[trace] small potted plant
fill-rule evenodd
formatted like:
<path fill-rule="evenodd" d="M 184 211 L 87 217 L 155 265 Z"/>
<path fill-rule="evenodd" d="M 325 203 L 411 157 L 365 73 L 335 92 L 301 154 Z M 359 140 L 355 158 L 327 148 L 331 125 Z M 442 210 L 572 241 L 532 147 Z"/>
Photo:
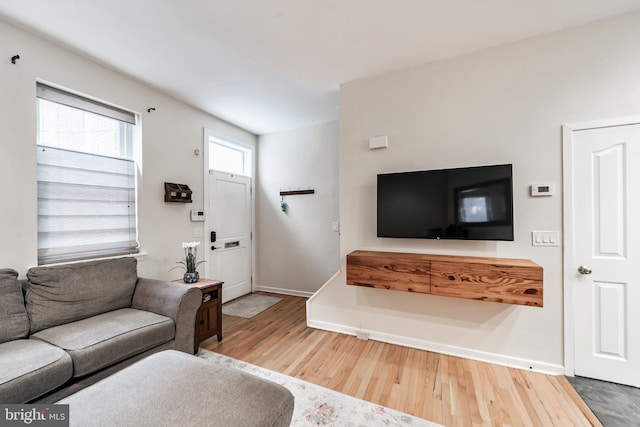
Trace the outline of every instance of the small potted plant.
<path fill-rule="evenodd" d="M 183 268 L 185 271 L 183 278 L 185 283 L 196 283 L 199 279 L 199 274 L 196 270 L 199 265 L 205 262 L 204 260 L 198 261 L 197 256 L 197 249 L 201 242 L 185 242 L 181 245 L 185 252 L 185 257 L 177 262 L 178 265 L 169 270 L 177 268 Z"/>

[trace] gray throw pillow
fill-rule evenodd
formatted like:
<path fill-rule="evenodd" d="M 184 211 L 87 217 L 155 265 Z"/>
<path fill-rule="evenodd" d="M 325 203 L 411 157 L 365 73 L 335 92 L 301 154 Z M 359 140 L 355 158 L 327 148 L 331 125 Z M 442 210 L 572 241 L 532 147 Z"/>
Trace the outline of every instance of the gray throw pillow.
<path fill-rule="evenodd" d="M 7 269 L 0 269 L 0 343 L 20 339 L 27 337 L 29 330 L 29 321 L 25 307 L 21 285 L 17 278 L 18 274 L 15 270 Z"/>
<path fill-rule="evenodd" d="M 137 262 L 134 257 L 123 258 L 47 267 L 33 267 L 26 273 L 29 280 L 26 296 L 26 308 L 31 324 L 30 330 L 32 334 L 43 329 L 87 318 L 102 313 L 122 308 L 130 307 L 133 294 L 137 281 Z"/>

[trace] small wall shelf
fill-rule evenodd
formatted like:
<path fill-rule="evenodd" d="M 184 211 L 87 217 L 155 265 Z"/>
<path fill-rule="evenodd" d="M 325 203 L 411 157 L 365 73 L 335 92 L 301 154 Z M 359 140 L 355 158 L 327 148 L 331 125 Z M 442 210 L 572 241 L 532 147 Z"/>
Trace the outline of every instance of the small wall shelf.
<path fill-rule="evenodd" d="M 192 203 L 192 191 L 187 184 L 180 184 L 165 182 L 164 185 L 165 190 L 164 201 L 167 202 L 188 203 Z"/>
<path fill-rule="evenodd" d="M 309 194 L 314 194 L 316 190 L 310 189 L 308 190 L 304 190 L 284 191 L 280 191 L 280 196 L 300 195 Z"/>
<path fill-rule="evenodd" d="M 494 258 L 367 251 L 355 251 L 347 255 L 347 285 L 351 285 L 462 298 L 538 307 L 543 307 L 543 268 L 532 261 L 524 259 Z"/>

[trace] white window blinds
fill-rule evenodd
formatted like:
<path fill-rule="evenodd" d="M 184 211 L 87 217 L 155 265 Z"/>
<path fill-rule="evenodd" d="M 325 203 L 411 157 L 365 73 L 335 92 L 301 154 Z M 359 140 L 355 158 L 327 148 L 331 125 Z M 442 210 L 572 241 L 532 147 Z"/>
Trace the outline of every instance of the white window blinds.
<path fill-rule="evenodd" d="M 97 153 L 118 153 L 119 147 L 130 146 L 129 142 L 123 143 L 121 139 L 132 132 L 123 132 L 119 125 L 131 126 L 103 114 L 97 119 L 85 109 L 80 112 L 65 104 L 39 107 L 39 141 L 37 153 L 38 205 L 38 261 L 40 265 L 65 261 L 138 253 L 136 209 L 136 166 L 134 160 Z M 104 124 L 105 120 L 115 122 Z"/>
<path fill-rule="evenodd" d="M 96 114 L 111 118 L 126 123 L 135 124 L 135 115 L 131 112 L 112 106 L 72 93 L 41 83 L 37 83 L 37 98 L 46 100 Z"/>

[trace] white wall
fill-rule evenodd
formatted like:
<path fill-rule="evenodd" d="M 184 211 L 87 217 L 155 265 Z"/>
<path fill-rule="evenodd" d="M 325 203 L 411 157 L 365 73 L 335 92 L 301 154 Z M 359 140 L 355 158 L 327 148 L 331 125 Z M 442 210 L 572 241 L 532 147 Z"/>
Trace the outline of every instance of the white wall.
<path fill-rule="evenodd" d="M 193 155 L 196 148 L 203 149 L 203 127 L 208 128 L 255 146 L 256 136 L 163 94 L 157 90 L 4 22 L 0 21 L 0 166 L 0 182 L 3 188 L 0 203 L 0 267 L 12 267 L 24 275 L 28 268 L 37 264 L 36 136 L 36 106 L 35 85 L 37 77 L 140 113 L 142 133 L 142 172 L 138 207 L 139 213 L 139 239 L 142 251 L 149 254 L 139 262 L 139 275 L 167 279 L 180 278 L 180 270 L 168 271 L 182 255 L 181 242 L 197 240 L 193 236 L 197 227 L 204 236 L 203 224 L 189 222 L 189 210 L 203 208 L 203 157 Z M 164 204 L 163 199 L 165 181 L 188 184 L 194 192 L 192 204 Z M 21 58 L 14 66 L 9 59 L 17 53 Z M 155 107 L 156 111 L 147 114 L 148 107 Z"/>
<path fill-rule="evenodd" d="M 561 124 L 639 114 L 640 97 L 640 14 L 632 14 L 569 30 L 492 49 L 448 61 L 345 84 L 341 89 L 340 142 L 340 179 L 341 261 L 344 269 L 345 254 L 357 249 L 384 250 L 521 258 L 531 259 L 544 267 L 544 308 L 537 308 L 346 286 L 344 272 L 329 282 L 308 303 L 309 325 L 351 333 L 363 328 L 375 339 L 550 372 L 562 372 L 563 356 L 562 248 L 531 247 L 531 230 L 562 230 Z M 514 163 L 515 242 L 467 242 L 391 239 L 376 239 L 376 173 L 491 164 Z M 558 191 L 552 198 L 529 198 L 528 187 L 533 182 L 554 182 Z M 376 151 L 367 150 L 367 139 L 380 133 L 389 135 L 389 149 Z"/>
<path fill-rule="evenodd" d="M 319 289 L 339 268 L 339 235 L 331 229 L 332 222 L 338 221 L 338 121 L 280 133 L 261 136 L 259 140 L 257 209 L 257 289 L 305 296 L 309 296 Z M 280 211 L 280 191 L 314 189 L 316 194 L 308 195 L 285 196 L 284 200 L 289 205 L 286 212 Z"/>

